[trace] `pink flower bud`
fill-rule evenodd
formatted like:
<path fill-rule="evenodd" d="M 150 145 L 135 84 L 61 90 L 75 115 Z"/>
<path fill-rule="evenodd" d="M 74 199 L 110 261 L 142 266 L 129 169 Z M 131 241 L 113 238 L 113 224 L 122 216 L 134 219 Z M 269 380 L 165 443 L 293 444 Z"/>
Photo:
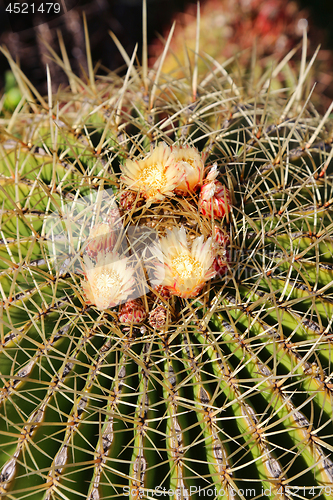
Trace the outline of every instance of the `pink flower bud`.
<path fill-rule="evenodd" d="M 120 311 L 118 317 L 120 323 L 130 324 L 133 323 L 142 323 L 146 318 L 147 314 L 142 302 L 140 299 L 132 299 L 134 300 L 129 300 L 121 306 Z"/>
<path fill-rule="evenodd" d="M 117 229 L 121 229 L 122 227 L 122 221 L 120 212 L 118 208 L 119 207 L 114 207 L 109 210 L 108 220 L 108 224 L 110 224 L 112 228 Z"/>
<path fill-rule="evenodd" d="M 138 193 L 134 191 L 124 190 L 120 196 L 120 202 L 119 200 L 120 208 L 125 211 L 129 211 L 132 210 L 134 206 L 139 207 L 142 205 L 142 200 L 138 197 Z"/>
<path fill-rule="evenodd" d="M 124 302 L 133 292 L 133 288 L 135 283 L 133 275 L 135 270 L 128 266 L 129 260 L 127 257 L 122 258 L 115 252 L 107 252 L 103 251 L 98 253 L 93 261 L 86 255 L 83 256 L 82 270 L 85 278 L 81 283 L 85 298 L 86 303 L 94 305 L 100 310 L 111 308 Z"/>
<path fill-rule="evenodd" d="M 212 180 L 202 186 L 199 199 L 199 209 L 202 214 L 206 216 L 211 216 L 212 214 L 214 218 L 222 218 L 230 209 L 230 195 L 228 189 L 220 182 L 216 180 Z"/>
<path fill-rule="evenodd" d="M 220 277 L 227 272 L 227 263 L 230 262 L 230 254 L 227 248 L 229 246 L 230 242 L 229 234 L 225 231 L 215 225 L 213 230 L 213 234 L 214 248 L 216 256 L 214 260 L 213 266 L 216 273 L 220 275 Z"/>
<path fill-rule="evenodd" d="M 91 230 L 89 235 L 85 249 L 88 256 L 95 259 L 98 253 L 103 252 L 112 251 L 113 248 L 116 241 L 116 234 L 113 225 L 108 223 L 99 223 L 94 226 Z"/>
<path fill-rule="evenodd" d="M 176 194 L 185 196 L 196 191 L 202 181 L 204 169 L 204 163 L 203 156 L 196 148 L 187 145 L 183 146 L 171 146 L 171 157 L 175 160 L 177 167 L 181 170 L 183 174 L 175 189 Z"/>
<path fill-rule="evenodd" d="M 159 329 L 163 327 L 166 324 L 167 312 L 166 308 L 160 305 L 159 305 L 149 313 L 149 319 L 148 321 L 150 326 L 155 329 Z"/>

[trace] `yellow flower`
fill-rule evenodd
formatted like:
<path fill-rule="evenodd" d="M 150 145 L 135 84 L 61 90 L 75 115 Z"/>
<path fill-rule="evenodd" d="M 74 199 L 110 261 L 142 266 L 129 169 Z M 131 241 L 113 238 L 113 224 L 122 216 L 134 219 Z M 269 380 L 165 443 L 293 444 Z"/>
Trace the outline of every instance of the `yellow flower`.
<path fill-rule="evenodd" d="M 81 284 L 88 304 L 92 304 L 101 310 L 111 308 L 126 301 L 129 296 L 133 291 L 134 281 L 133 273 L 134 269 L 127 266 L 128 262 L 128 257 L 120 259 L 118 253 L 106 252 L 99 252 L 96 257 L 96 264 L 91 261 L 86 254 L 83 258 L 84 262 L 83 266 L 83 270 L 86 277 L 86 281 L 82 281 Z"/>
<path fill-rule="evenodd" d="M 171 154 L 171 150 L 166 144 L 162 142 L 145 159 L 134 161 L 128 159 L 122 168 L 123 176 L 121 177 L 122 181 L 128 185 L 130 189 L 141 192 L 145 198 L 151 202 L 162 200 L 167 196 L 173 195 L 174 188 L 181 182 L 182 172 L 177 166 L 174 159 Z"/>
<path fill-rule="evenodd" d="M 179 229 L 175 228 L 171 231 L 168 231 L 167 236 L 161 239 L 159 243 L 159 247 L 154 247 L 154 254 L 158 258 L 159 262 L 156 267 L 155 275 L 156 279 L 155 283 L 167 287 L 171 293 L 180 297 L 187 298 L 195 297 L 202 289 L 206 281 L 214 277 L 216 273 L 213 268 L 214 257 L 215 257 L 212 247 L 212 240 L 210 237 L 205 243 L 203 235 L 192 241 L 191 249 L 189 249 L 187 242 L 185 229 L 182 227 Z"/>
<path fill-rule="evenodd" d="M 204 164 L 203 157 L 196 148 L 187 146 L 171 146 L 171 155 L 177 164 L 178 168 L 183 172 L 183 175 L 175 190 L 178 195 L 185 195 L 195 191 L 202 181 L 204 169 Z"/>

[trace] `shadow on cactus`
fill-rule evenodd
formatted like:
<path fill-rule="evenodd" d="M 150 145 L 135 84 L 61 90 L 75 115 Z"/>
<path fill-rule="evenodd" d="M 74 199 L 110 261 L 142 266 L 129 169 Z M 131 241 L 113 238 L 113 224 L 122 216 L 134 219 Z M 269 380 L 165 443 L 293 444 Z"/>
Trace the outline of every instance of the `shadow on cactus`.
<path fill-rule="evenodd" d="M 245 91 L 218 62 L 203 76 L 191 67 L 192 80 L 173 80 L 161 71 L 165 52 L 156 68 L 138 67 L 124 54 L 129 69 L 125 77 L 96 75 L 88 55 L 88 82 L 72 74 L 63 46 L 63 61 L 52 55 L 68 76 L 70 88 L 42 99 L 4 48 L 23 97 L 12 116 L 2 118 L 0 195 L 1 199 L 1 394 L 0 495 L 9 499 L 49 499 L 168 498 L 285 499 L 331 498 L 333 489 L 331 348 L 333 312 L 332 201 L 332 126 L 328 113 L 322 118 L 303 97 L 306 65 L 292 89 L 273 91 L 269 79 L 252 77 L 253 89 Z M 271 76 L 276 78 L 286 59 Z"/>

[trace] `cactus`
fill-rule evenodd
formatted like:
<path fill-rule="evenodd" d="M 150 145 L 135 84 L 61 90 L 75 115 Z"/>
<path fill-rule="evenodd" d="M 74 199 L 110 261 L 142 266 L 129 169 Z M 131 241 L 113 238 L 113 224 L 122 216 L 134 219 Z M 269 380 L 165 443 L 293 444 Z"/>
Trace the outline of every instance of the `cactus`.
<path fill-rule="evenodd" d="M 311 100 L 317 109 L 324 113 L 332 99 L 332 52 L 324 49 L 327 43 L 324 31 L 316 29 L 314 13 L 321 10 L 316 7 L 312 12 L 304 8 L 305 2 L 291 2 L 287 0 L 268 0 L 264 3 L 260 0 L 236 0 L 232 2 L 225 0 L 206 0 L 202 5 L 200 16 L 201 20 L 200 43 L 206 53 L 222 64 L 229 60 L 229 73 L 233 58 L 236 67 L 241 66 L 243 72 L 246 68 L 250 71 L 255 53 L 257 59 L 256 76 L 270 69 L 276 60 L 283 57 L 287 52 L 296 50 L 301 43 L 304 31 L 308 32 L 308 55 L 314 54 L 319 44 L 321 49 L 313 65 L 308 85 L 316 85 L 316 91 Z M 176 26 L 164 64 L 164 70 L 179 78 L 184 75 L 184 68 L 188 59 L 193 63 L 195 55 L 196 31 L 196 7 L 193 3 L 188 5 L 184 13 L 178 13 L 175 17 Z M 150 62 L 153 63 L 159 55 L 163 46 L 163 38 L 157 38 L 150 45 Z M 294 85 L 290 78 L 290 67 L 285 72 L 281 71 L 279 79 L 274 79 L 274 85 L 283 87 L 286 80 L 289 86 Z M 198 63 L 203 71 L 207 62 L 200 58 Z M 293 59 L 291 64 L 297 67 L 301 62 L 298 57 Z"/>
<path fill-rule="evenodd" d="M 89 76 L 81 79 L 71 72 L 63 46 L 63 60 L 52 54 L 69 79 L 70 88 L 52 95 L 49 74 L 47 98 L 40 96 L 4 48 L 23 97 L 11 116 L 5 111 L 1 120 L 0 162 L 1 234 L 0 246 L 1 346 L 0 495 L 9 499 L 64 499 L 151 498 L 198 499 L 202 497 L 234 499 L 263 498 L 286 499 L 331 498 L 333 488 L 331 346 L 333 313 L 332 198 L 332 105 L 322 118 L 312 107 L 303 85 L 312 62 L 304 66 L 293 88 L 273 91 L 282 63 L 265 78 L 236 79 L 218 62 L 201 75 L 195 60 L 190 79 L 175 80 L 161 71 L 169 40 L 158 66 L 148 70 L 145 56 L 141 67 L 134 66 L 136 52 L 126 59 L 128 70 L 125 76 L 95 74 L 88 51 Z M 169 261 L 168 242 L 178 240 L 206 271 L 197 280 L 170 283 L 165 277 L 156 284 L 158 243 Z M 170 192 L 139 188 L 129 176 L 159 149 L 166 153 L 168 168 L 174 168 Z M 126 275 L 122 301 L 113 296 L 101 301 L 92 287 L 90 271 L 113 265 L 115 253 L 125 255 L 121 268 Z M 201 175 L 189 186 L 190 162 L 180 158 L 182 149 L 195 151 Z M 132 298 L 126 290 L 140 271 L 142 286 Z M 136 272 L 127 270 L 134 260 Z"/>

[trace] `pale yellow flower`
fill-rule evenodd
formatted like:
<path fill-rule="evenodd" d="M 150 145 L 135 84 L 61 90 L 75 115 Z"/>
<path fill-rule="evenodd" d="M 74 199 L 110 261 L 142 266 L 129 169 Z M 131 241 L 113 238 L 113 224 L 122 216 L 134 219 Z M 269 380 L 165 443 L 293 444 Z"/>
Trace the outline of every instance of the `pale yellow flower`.
<path fill-rule="evenodd" d="M 204 164 L 203 157 L 196 148 L 187 146 L 171 146 L 171 155 L 177 164 L 178 168 L 184 173 L 180 181 L 176 187 L 177 194 L 186 195 L 195 191 L 202 181 L 204 169 Z"/>
<path fill-rule="evenodd" d="M 214 277 L 216 273 L 213 268 L 214 257 L 215 257 L 212 247 L 212 240 L 210 237 L 205 243 L 203 235 L 193 240 L 190 250 L 187 242 L 185 229 L 182 227 L 179 229 L 175 228 L 171 231 L 168 231 L 167 235 L 160 240 L 159 246 L 154 247 L 154 254 L 158 258 L 159 262 L 156 267 L 155 274 L 157 284 L 167 287 L 171 293 L 180 297 L 187 298 L 195 297 L 202 289 L 206 281 Z"/>
<path fill-rule="evenodd" d="M 86 254 L 83 258 L 83 271 L 87 279 L 81 283 L 86 299 L 87 303 L 95 305 L 100 310 L 111 308 L 126 301 L 133 291 L 134 283 L 133 268 L 128 267 L 128 257 L 120 259 L 118 253 L 106 252 L 99 252 L 96 257 L 96 265 Z"/>
<path fill-rule="evenodd" d="M 162 200 L 167 196 L 172 196 L 175 188 L 180 182 L 183 174 L 181 169 L 179 169 L 173 157 L 172 157 L 170 148 L 164 143 L 160 143 L 147 157 L 141 160 L 133 161 L 129 159 L 126 162 L 121 168 L 124 175 L 120 178 L 131 189 L 135 191 L 139 191 L 145 198 L 151 202 Z"/>

